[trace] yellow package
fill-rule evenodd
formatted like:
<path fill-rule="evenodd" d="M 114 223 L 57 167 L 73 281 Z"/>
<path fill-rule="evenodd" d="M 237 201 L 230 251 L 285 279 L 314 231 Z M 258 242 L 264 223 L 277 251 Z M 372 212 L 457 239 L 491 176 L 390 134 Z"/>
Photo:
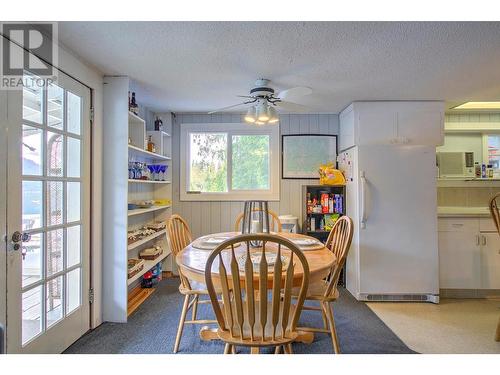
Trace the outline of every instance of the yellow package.
<path fill-rule="evenodd" d="M 328 164 L 321 165 L 319 169 L 320 181 L 320 185 L 345 185 L 346 182 L 344 176 L 340 170 L 336 169 L 333 163 L 326 163 Z"/>

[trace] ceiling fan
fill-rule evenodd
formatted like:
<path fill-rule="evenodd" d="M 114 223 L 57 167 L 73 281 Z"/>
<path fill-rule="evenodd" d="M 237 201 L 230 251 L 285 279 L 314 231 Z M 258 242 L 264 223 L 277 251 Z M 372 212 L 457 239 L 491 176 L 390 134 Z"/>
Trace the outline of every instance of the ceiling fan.
<path fill-rule="evenodd" d="M 259 79 L 255 81 L 255 86 L 250 90 L 249 95 L 239 95 L 238 97 L 247 98 L 243 102 L 208 112 L 208 114 L 211 114 L 242 106 L 249 107 L 247 113 L 244 118 L 246 122 L 261 125 L 268 123 L 274 123 L 278 122 L 278 116 L 276 110 L 281 110 L 293 112 L 305 112 L 309 111 L 309 107 L 295 102 L 303 97 L 312 93 L 312 89 L 308 87 L 295 87 L 276 93 L 274 89 L 270 86 L 270 81 L 267 79 Z"/>

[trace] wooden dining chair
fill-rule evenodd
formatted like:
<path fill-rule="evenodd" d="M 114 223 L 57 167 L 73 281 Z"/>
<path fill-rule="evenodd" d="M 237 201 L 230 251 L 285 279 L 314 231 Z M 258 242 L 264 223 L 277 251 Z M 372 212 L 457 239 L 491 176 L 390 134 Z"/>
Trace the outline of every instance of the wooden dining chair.
<path fill-rule="evenodd" d="M 273 211 L 272 210 L 268 210 L 269 215 L 272 219 L 270 223 L 270 230 L 276 232 L 282 232 L 282 225 L 277 214 Z M 245 212 L 241 212 L 237 217 L 235 223 L 235 232 L 241 232 L 241 223 Z M 255 209 L 251 211 L 253 212 L 257 212 L 261 210 L 260 209 Z"/>
<path fill-rule="evenodd" d="M 500 198 L 500 193 L 495 194 L 490 200 L 489 206 L 491 215 L 497 229 L 497 231 L 500 236 L 500 221 L 499 204 L 496 200 Z M 497 324 L 495 338 L 496 341 L 500 341 L 500 317 L 499 320 Z"/>
<path fill-rule="evenodd" d="M 208 295 L 205 284 L 189 280 L 185 277 L 179 268 L 180 285 L 179 292 L 185 296 L 176 337 L 173 352 L 177 353 L 182 335 L 184 324 L 204 324 L 217 323 L 217 320 L 200 320 L 196 319 L 198 303 L 203 304 L 210 303 L 209 299 L 203 300 L 199 299 L 200 295 Z M 179 252 L 192 242 L 192 236 L 187 222 L 180 215 L 173 214 L 168 221 L 167 226 L 172 254 L 174 259 Z M 192 308 L 192 315 L 191 320 L 186 320 L 187 312 Z"/>
<path fill-rule="evenodd" d="M 285 353 L 292 353 L 291 343 L 298 337 L 296 326 L 304 301 L 309 281 L 309 268 L 306 258 L 296 245 L 283 237 L 267 234 L 243 234 L 230 239 L 219 245 L 210 255 L 206 263 L 205 278 L 208 291 L 219 327 L 217 333 L 219 338 L 226 343 L 224 354 L 235 352 L 235 347 L 239 346 L 252 347 L 251 353 L 258 353 L 260 347 L 274 347 L 277 354 L 282 346 Z M 295 272 L 297 268 L 302 270 L 301 282 L 296 300 L 296 304 L 292 304 L 292 287 Z M 217 279 L 222 295 L 222 304 L 218 302 L 213 279 Z M 268 265 L 266 254 L 276 254 L 276 261 L 272 268 Z M 260 255 L 260 260 L 254 265 L 251 258 L 252 253 Z M 250 241 L 260 241 L 260 248 L 252 248 Z M 214 275 L 214 262 L 218 267 L 218 274 Z M 271 293 L 268 293 L 268 287 L 272 283 Z M 243 244 L 235 250 L 236 243 Z M 282 262 L 282 256 L 286 257 Z"/>
<path fill-rule="evenodd" d="M 330 270 L 328 277 L 320 282 L 311 284 L 307 292 L 306 300 L 319 302 L 319 307 L 304 305 L 303 310 L 307 310 L 320 311 L 323 319 L 324 328 L 299 327 L 299 330 L 304 331 L 329 333 L 331 336 L 334 353 L 340 353 L 340 347 L 336 331 L 332 303 L 340 296 L 337 287 L 341 271 L 346 261 L 353 235 L 353 221 L 347 216 L 342 216 L 336 222 L 330 232 L 325 246 L 335 254 L 337 260 Z M 294 288 L 293 293 L 294 297 L 298 295 L 298 290 Z"/>

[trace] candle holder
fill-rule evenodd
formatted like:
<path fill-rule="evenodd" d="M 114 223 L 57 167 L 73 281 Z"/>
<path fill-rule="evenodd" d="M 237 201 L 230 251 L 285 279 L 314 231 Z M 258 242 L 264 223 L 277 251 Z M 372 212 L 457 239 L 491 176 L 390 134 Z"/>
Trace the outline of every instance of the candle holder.
<path fill-rule="evenodd" d="M 257 201 L 251 200 L 253 201 L 245 201 L 244 205 L 244 209 L 242 225 L 242 234 L 253 233 L 270 233 L 268 201 Z M 261 241 L 251 241 L 250 243 L 252 247 L 259 247 L 262 245 Z"/>

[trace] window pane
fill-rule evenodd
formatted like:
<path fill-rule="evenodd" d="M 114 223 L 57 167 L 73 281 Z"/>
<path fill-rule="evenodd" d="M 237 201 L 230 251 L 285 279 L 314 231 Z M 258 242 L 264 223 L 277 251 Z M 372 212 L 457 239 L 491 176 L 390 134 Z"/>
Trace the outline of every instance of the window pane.
<path fill-rule="evenodd" d="M 189 176 L 189 190 L 193 191 L 212 192 L 227 192 L 227 135 L 223 133 L 190 133 L 190 158 L 189 163 L 190 167 Z"/>
<path fill-rule="evenodd" d="M 63 183 L 60 181 L 47 181 L 47 198 L 46 202 L 47 212 L 47 226 L 63 224 L 62 213 L 63 215 Z"/>
<path fill-rule="evenodd" d="M 77 96 L 70 92 L 67 92 L 67 103 L 68 111 L 67 116 L 68 132 L 76 134 L 80 134 L 81 124 L 81 97 Z"/>
<path fill-rule="evenodd" d="M 24 344 L 41 332 L 42 328 L 41 324 L 42 306 L 42 286 L 37 286 L 37 287 L 27 291 L 22 294 L 22 343 Z"/>
<path fill-rule="evenodd" d="M 67 151 L 68 155 L 67 162 L 67 177 L 80 177 L 80 163 L 81 159 L 80 150 L 80 140 L 71 137 L 67 137 Z"/>
<path fill-rule="evenodd" d="M 33 234 L 29 242 L 23 243 L 23 251 L 25 254 L 22 261 L 22 286 L 23 288 L 30 285 L 35 282 L 41 279 L 42 275 L 43 250 L 42 234 Z"/>
<path fill-rule="evenodd" d="M 69 222 L 79 221 L 81 216 L 80 211 L 80 204 L 81 200 L 80 193 L 80 182 L 68 182 L 67 185 L 67 213 L 66 211 L 67 216 L 66 221 Z"/>
<path fill-rule="evenodd" d="M 52 176 L 63 177 L 63 136 L 61 135 L 50 132 L 47 132 L 47 146 L 46 150 L 47 154 L 47 175 Z"/>
<path fill-rule="evenodd" d="M 62 281 L 64 276 L 58 276 L 58 277 L 46 283 L 46 310 L 47 314 L 46 317 L 47 327 L 51 326 L 61 319 L 62 319 L 63 315 L 63 308 L 62 310 L 63 302 L 63 285 Z"/>
<path fill-rule="evenodd" d="M 42 167 L 42 137 L 43 135 L 42 130 L 29 126 L 23 125 L 23 136 L 21 148 L 22 148 L 22 167 L 23 175 L 42 175 L 43 172 Z"/>
<path fill-rule="evenodd" d="M 67 250 L 67 267 L 70 267 L 80 262 L 80 226 L 67 227 L 67 238 L 66 242 Z"/>
<path fill-rule="evenodd" d="M 81 268 L 76 268 L 78 269 L 73 270 L 67 274 L 67 295 L 66 304 L 67 302 L 66 309 L 68 314 L 80 306 L 81 302 L 81 289 L 80 274 Z"/>
<path fill-rule="evenodd" d="M 63 108 L 64 102 L 64 90 L 60 87 L 54 84 L 50 84 L 48 88 L 47 93 L 47 107 L 48 125 L 55 128 L 59 129 L 63 129 L 63 116 L 64 112 Z"/>
<path fill-rule="evenodd" d="M 22 181 L 22 226 L 23 230 L 27 230 L 39 228 L 42 226 L 43 209 L 42 202 L 42 181 Z"/>
<path fill-rule="evenodd" d="M 266 190 L 270 189 L 269 172 L 269 135 L 239 135 L 237 136 L 232 136 L 232 188 L 236 190 Z"/>
<path fill-rule="evenodd" d="M 488 164 L 491 164 L 493 168 L 497 170 L 500 169 L 500 136 L 498 135 L 489 135 L 488 138 Z"/>
<path fill-rule="evenodd" d="M 43 124 L 42 105 L 42 97 L 43 89 L 34 85 L 28 85 L 31 87 L 23 87 L 23 119 L 31 121 L 39 124 Z"/>
<path fill-rule="evenodd" d="M 62 228 L 57 230 L 50 231 L 46 233 L 47 239 L 47 276 L 50 276 L 62 270 L 63 268 L 63 232 Z"/>

